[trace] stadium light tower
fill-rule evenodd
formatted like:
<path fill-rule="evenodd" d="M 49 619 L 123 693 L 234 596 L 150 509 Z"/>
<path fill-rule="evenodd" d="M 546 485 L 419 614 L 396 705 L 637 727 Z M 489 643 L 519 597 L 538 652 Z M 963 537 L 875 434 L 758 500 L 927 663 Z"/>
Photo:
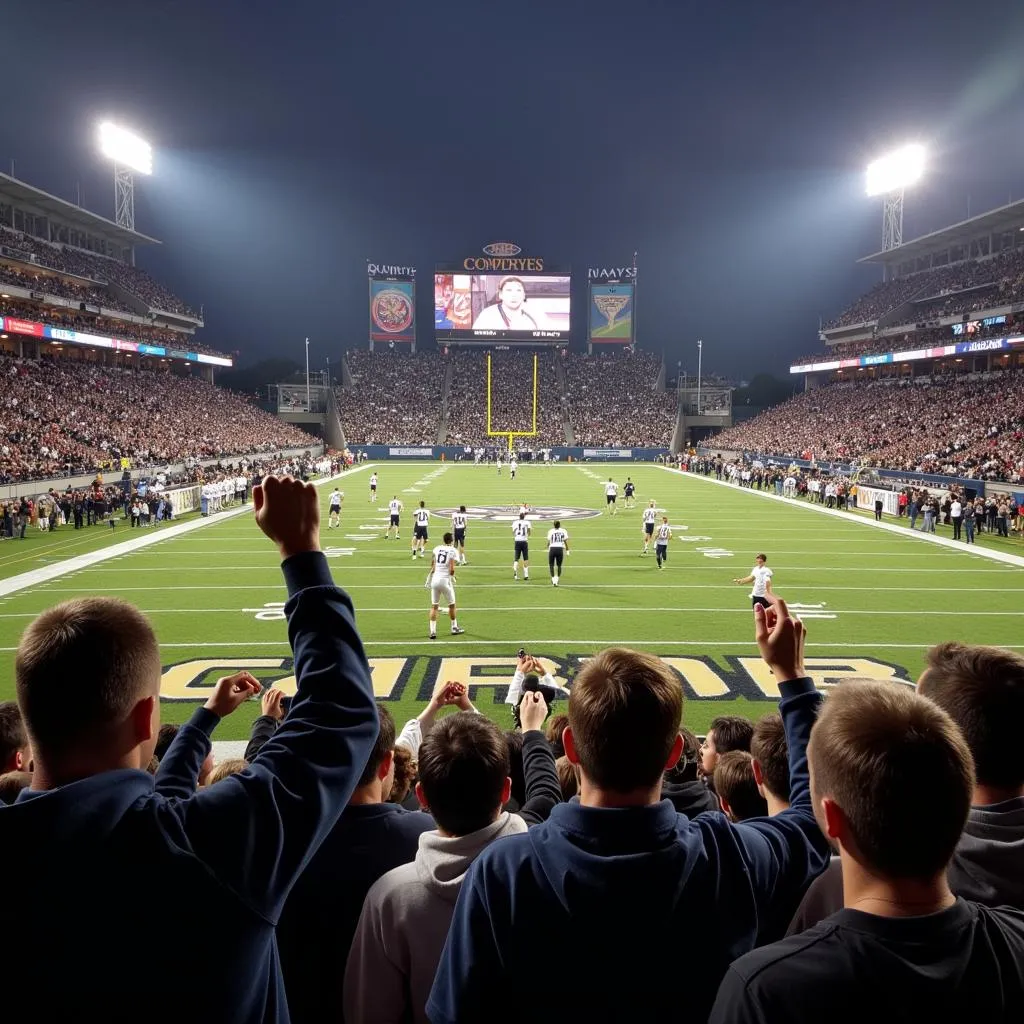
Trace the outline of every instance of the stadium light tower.
<path fill-rule="evenodd" d="M 150 144 L 135 134 L 110 122 L 104 122 L 99 125 L 99 144 L 102 155 L 111 160 L 114 166 L 115 196 L 115 220 L 118 225 L 131 231 L 135 231 L 134 198 L 134 173 L 150 175 L 152 171 L 152 150 Z"/>
<path fill-rule="evenodd" d="M 925 149 L 919 144 L 909 144 L 869 164 L 866 175 L 866 186 L 867 196 L 883 196 L 883 233 L 882 250 L 887 251 L 902 245 L 903 212 L 904 192 L 907 187 L 916 183 L 923 175 L 925 160 Z"/>

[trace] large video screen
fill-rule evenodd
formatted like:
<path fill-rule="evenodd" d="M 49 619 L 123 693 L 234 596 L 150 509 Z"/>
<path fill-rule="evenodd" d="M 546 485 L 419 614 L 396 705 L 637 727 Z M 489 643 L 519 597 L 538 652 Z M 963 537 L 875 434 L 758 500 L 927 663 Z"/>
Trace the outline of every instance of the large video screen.
<path fill-rule="evenodd" d="M 439 337 L 455 341 L 489 340 L 524 341 L 569 339 L 571 278 L 567 275 L 436 273 L 434 282 L 435 330 Z"/>

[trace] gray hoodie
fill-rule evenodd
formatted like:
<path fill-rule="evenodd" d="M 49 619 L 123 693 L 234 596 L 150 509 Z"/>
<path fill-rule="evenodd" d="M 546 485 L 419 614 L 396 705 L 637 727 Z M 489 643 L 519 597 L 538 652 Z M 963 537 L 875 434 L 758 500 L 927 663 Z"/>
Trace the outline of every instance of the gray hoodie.
<path fill-rule="evenodd" d="M 990 906 L 1008 905 L 1024 910 L 1024 798 L 1018 797 L 994 805 L 972 807 L 948 874 L 951 889 L 959 896 Z"/>
<path fill-rule="evenodd" d="M 416 859 L 383 875 L 368 892 L 349 955 L 344 982 L 344 1019 L 362 1024 L 395 1024 L 406 1021 L 429 1023 L 425 1008 L 463 880 L 475 858 L 491 843 L 506 836 L 527 832 L 527 824 L 520 816 L 503 812 L 490 826 L 465 836 L 447 839 L 434 830 L 420 834 Z"/>

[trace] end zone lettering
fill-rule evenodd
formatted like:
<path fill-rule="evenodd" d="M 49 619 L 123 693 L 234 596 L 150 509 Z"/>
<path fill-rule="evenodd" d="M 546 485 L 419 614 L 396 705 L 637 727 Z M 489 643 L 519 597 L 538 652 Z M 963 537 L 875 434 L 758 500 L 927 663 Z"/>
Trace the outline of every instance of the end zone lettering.
<path fill-rule="evenodd" d="M 471 699 L 478 703 L 487 703 L 485 690 L 491 690 L 490 704 L 502 705 L 517 662 L 513 656 L 500 657 L 474 656 L 429 657 L 427 656 L 369 658 L 375 697 L 381 701 L 395 701 L 408 697 L 427 702 L 437 685 L 455 678 L 468 684 Z M 681 677 L 687 701 L 731 700 L 742 697 L 755 701 L 778 701 L 778 687 L 762 659 L 752 656 L 728 656 L 726 670 L 709 657 L 680 657 L 665 654 L 661 659 Z M 290 696 L 297 690 L 292 657 L 265 658 L 211 657 L 194 659 L 164 667 L 159 695 L 164 702 L 204 701 L 219 677 L 247 668 L 266 685 L 272 684 Z M 901 668 L 876 659 L 836 656 L 805 658 L 805 669 L 819 690 L 825 691 L 847 678 L 868 678 L 913 686 Z M 558 686 L 571 690 L 572 681 L 587 655 L 569 655 L 565 657 L 538 656 Z M 405 694 L 413 669 L 422 661 L 428 662 L 417 694 Z"/>

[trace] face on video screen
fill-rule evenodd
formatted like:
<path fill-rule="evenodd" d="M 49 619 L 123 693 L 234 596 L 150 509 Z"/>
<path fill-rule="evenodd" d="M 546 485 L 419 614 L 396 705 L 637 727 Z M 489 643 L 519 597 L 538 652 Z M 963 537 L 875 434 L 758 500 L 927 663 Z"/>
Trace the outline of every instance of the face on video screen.
<path fill-rule="evenodd" d="M 571 278 L 567 275 L 562 276 L 477 274 L 435 274 L 435 329 L 441 332 L 485 332 L 489 336 L 515 336 L 534 337 L 538 331 L 556 335 L 568 334 L 570 327 L 570 294 Z"/>

